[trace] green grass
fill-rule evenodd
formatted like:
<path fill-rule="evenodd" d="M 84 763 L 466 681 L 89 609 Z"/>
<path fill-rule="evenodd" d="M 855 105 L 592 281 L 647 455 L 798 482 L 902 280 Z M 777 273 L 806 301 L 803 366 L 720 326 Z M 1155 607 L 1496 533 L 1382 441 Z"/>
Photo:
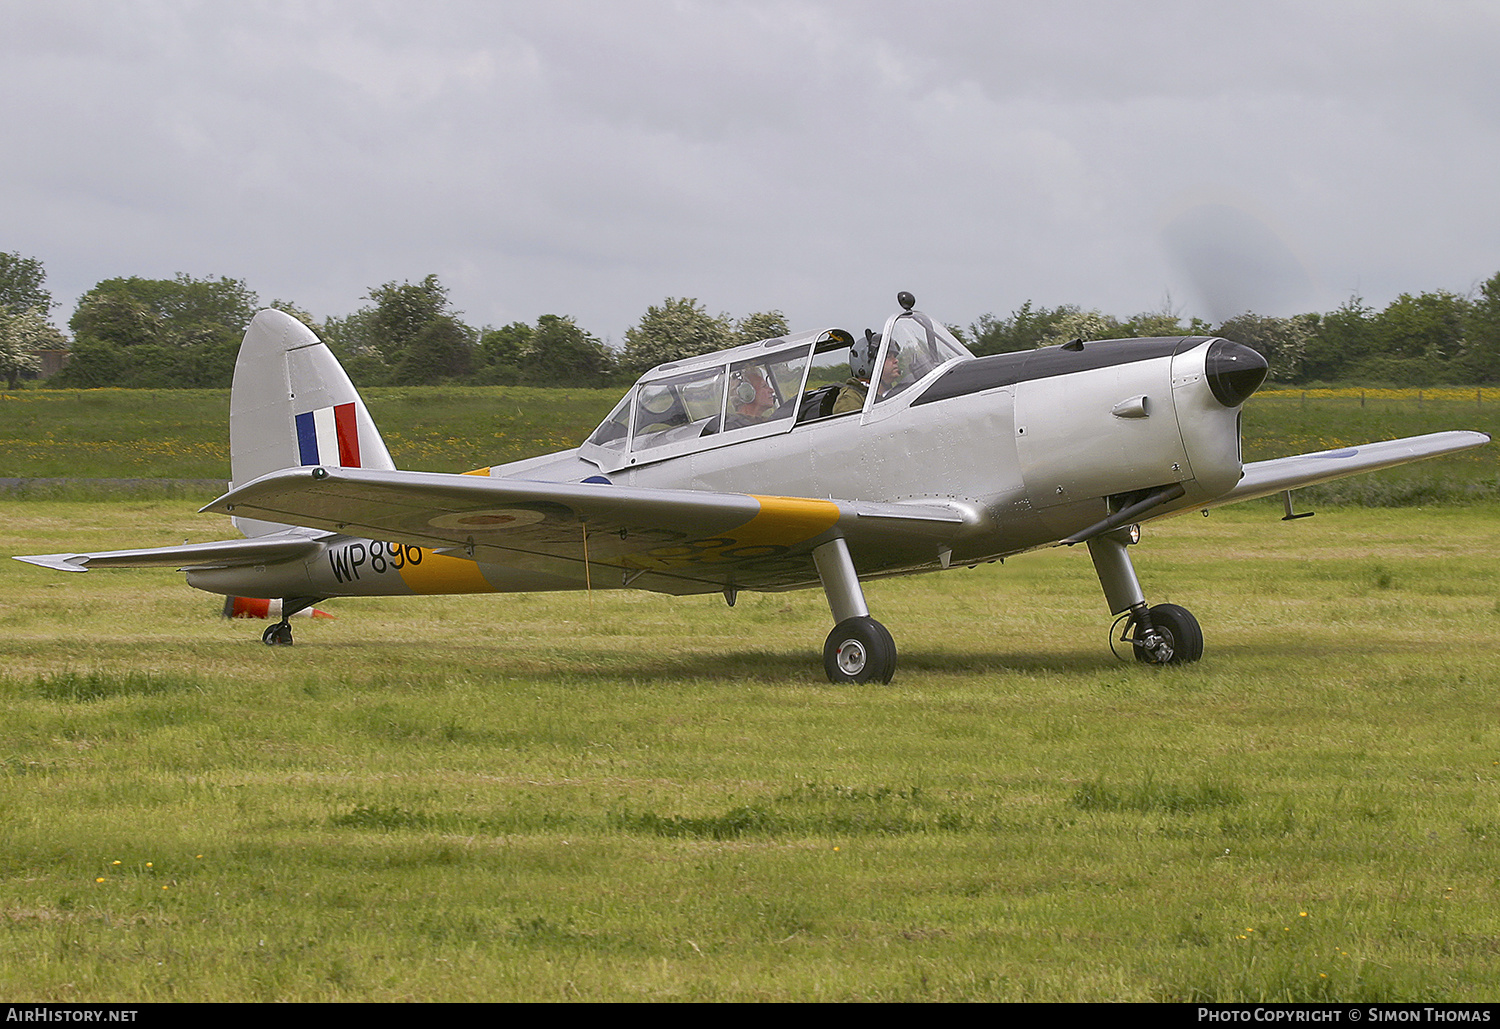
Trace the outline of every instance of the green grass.
<path fill-rule="evenodd" d="M 1043 1000 L 1494 1001 L 1500 993 L 1500 731 L 1494 718 L 1500 660 L 1500 506 L 1478 503 L 1459 508 L 1337 511 L 1289 524 L 1249 506 L 1152 524 L 1134 555 L 1148 596 L 1189 606 L 1205 626 L 1206 658 L 1196 666 L 1157 670 L 1110 657 L 1103 599 L 1087 556 L 1064 548 L 978 569 L 868 584 L 870 607 L 892 628 L 903 660 L 892 687 L 833 687 L 823 680 L 818 653 L 829 619 L 820 594 L 743 595 L 732 611 L 717 600 L 623 593 L 330 601 L 338 621 L 298 621 L 295 648 L 261 647 L 258 623 L 220 621 L 217 602 L 167 572 L 58 573 L 0 561 L 0 993 L 29 1000 Z M 0 527 L 0 554 L 219 538 L 227 528 L 183 503 L 9 503 Z"/>
<path fill-rule="evenodd" d="M 228 461 L 228 390 L 53 390 L 33 389 L 0 393 L 0 477 L 94 477 L 227 478 Z"/>
<path fill-rule="evenodd" d="M 229 474 L 228 390 L 34 390 L 0 393 L 0 477 L 149 477 L 179 479 L 227 479 Z M 622 391 L 510 387 L 374 388 L 361 391 L 398 466 L 422 470 L 463 471 L 574 447 L 604 418 Z"/>

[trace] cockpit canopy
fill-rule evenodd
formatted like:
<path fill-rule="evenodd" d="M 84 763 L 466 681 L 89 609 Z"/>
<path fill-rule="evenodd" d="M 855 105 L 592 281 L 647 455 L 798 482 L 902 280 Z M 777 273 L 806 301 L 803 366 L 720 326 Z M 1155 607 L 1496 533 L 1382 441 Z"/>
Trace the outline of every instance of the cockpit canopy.
<path fill-rule="evenodd" d="M 644 375 L 580 448 L 580 455 L 608 471 L 704 449 L 783 433 L 803 423 L 866 411 L 897 396 L 948 362 L 973 356 L 945 329 L 917 311 L 904 311 L 888 319 L 880 335 L 867 330 L 858 337 L 843 329 L 831 328 L 778 337 L 659 366 Z M 851 374 L 851 351 L 857 346 L 855 369 L 873 369 L 865 383 Z"/>

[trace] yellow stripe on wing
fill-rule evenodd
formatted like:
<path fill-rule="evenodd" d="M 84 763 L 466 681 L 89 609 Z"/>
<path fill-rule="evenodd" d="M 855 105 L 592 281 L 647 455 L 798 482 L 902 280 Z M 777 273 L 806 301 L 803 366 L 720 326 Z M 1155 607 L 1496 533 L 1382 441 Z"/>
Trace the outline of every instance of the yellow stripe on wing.
<path fill-rule="evenodd" d="M 752 495 L 761 507 L 756 515 L 742 525 L 711 536 L 664 545 L 626 557 L 623 563 L 630 567 L 658 570 L 680 569 L 691 566 L 735 564 L 782 556 L 792 548 L 825 532 L 837 522 L 840 510 L 834 502 L 815 499 Z"/>
<path fill-rule="evenodd" d="M 761 505 L 761 510 L 752 520 L 733 532 L 743 543 L 775 543 L 790 545 L 806 541 L 824 532 L 837 522 L 840 508 L 831 501 L 802 498 L 753 495 Z"/>

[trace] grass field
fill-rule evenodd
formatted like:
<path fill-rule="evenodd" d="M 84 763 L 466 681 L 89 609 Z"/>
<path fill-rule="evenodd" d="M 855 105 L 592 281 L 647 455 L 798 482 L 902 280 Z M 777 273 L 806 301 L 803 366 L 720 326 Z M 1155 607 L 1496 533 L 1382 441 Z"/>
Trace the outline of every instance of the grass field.
<path fill-rule="evenodd" d="M 228 422 L 229 395 L 227 390 L 35 390 L 0 393 L 0 477 L 132 477 L 228 479 L 229 471 Z M 463 471 L 576 446 L 596 427 L 619 398 L 621 390 L 543 389 L 517 387 L 386 388 L 367 389 L 362 393 L 399 467 L 435 471 Z"/>
<path fill-rule="evenodd" d="M 1149 597 L 1192 607 L 1208 639 L 1201 664 L 1161 670 L 1111 658 L 1100 588 L 1085 554 L 1057 549 L 998 565 L 867 585 L 870 606 L 894 631 L 903 661 L 892 687 L 831 687 L 818 663 L 829 616 L 820 593 L 681 599 L 626 593 L 329 602 L 337 622 L 299 622 L 296 648 L 261 647 L 258 623 L 220 621 L 217 602 L 167 572 L 58 573 L 0 560 L 0 994 L 16 1000 L 1496 1000 L 1500 995 L 1500 504 L 1480 501 L 1450 508 L 1336 509 L 1291 524 L 1254 505 L 1152 524 L 1134 555 Z M 228 529 L 185 502 L 66 503 L 5 500 L 0 555 L 220 538 Z"/>

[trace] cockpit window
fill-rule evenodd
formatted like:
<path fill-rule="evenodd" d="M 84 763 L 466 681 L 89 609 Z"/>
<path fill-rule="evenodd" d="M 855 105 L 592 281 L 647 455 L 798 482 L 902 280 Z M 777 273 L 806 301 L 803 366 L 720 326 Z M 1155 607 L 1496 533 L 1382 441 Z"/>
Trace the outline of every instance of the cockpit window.
<path fill-rule="evenodd" d="M 811 341 L 773 339 L 748 347 L 741 347 L 725 355 L 726 364 L 709 365 L 663 378 L 642 382 L 636 387 L 630 449 L 634 453 L 706 437 L 775 426 L 785 427 L 795 413 L 797 399 L 805 381 Z"/>
<path fill-rule="evenodd" d="M 814 353 L 806 387 L 810 390 L 833 384 L 843 384 L 851 375 L 849 360 L 854 337 L 844 330 L 834 329 L 821 333 L 815 342 Z"/>
<path fill-rule="evenodd" d="M 637 389 L 632 449 L 638 451 L 699 436 L 711 420 L 721 415 L 724 398 L 724 368 L 711 367 L 640 385 Z"/>
<path fill-rule="evenodd" d="M 729 394 L 724 426 L 726 431 L 756 425 L 772 423 L 791 416 L 795 413 L 796 401 L 803 384 L 809 350 L 804 346 L 792 351 L 765 357 L 755 357 L 731 364 L 729 372 Z"/>
<path fill-rule="evenodd" d="M 759 341 L 657 367 L 634 386 L 582 446 L 582 456 L 607 471 L 792 431 L 794 425 L 870 410 L 870 404 L 898 393 L 951 359 L 972 356 L 942 327 L 913 310 L 889 318 L 882 333 L 866 330 L 861 337 L 833 328 Z M 893 356 L 887 376 L 879 378 L 886 362 L 873 360 L 876 351 Z"/>
<path fill-rule="evenodd" d="M 813 421 L 839 414 L 858 413 L 864 406 L 867 389 L 864 380 L 854 375 L 850 364 L 854 337 L 843 329 L 830 329 L 820 334 L 816 340 L 797 419 L 799 423 Z"/>

